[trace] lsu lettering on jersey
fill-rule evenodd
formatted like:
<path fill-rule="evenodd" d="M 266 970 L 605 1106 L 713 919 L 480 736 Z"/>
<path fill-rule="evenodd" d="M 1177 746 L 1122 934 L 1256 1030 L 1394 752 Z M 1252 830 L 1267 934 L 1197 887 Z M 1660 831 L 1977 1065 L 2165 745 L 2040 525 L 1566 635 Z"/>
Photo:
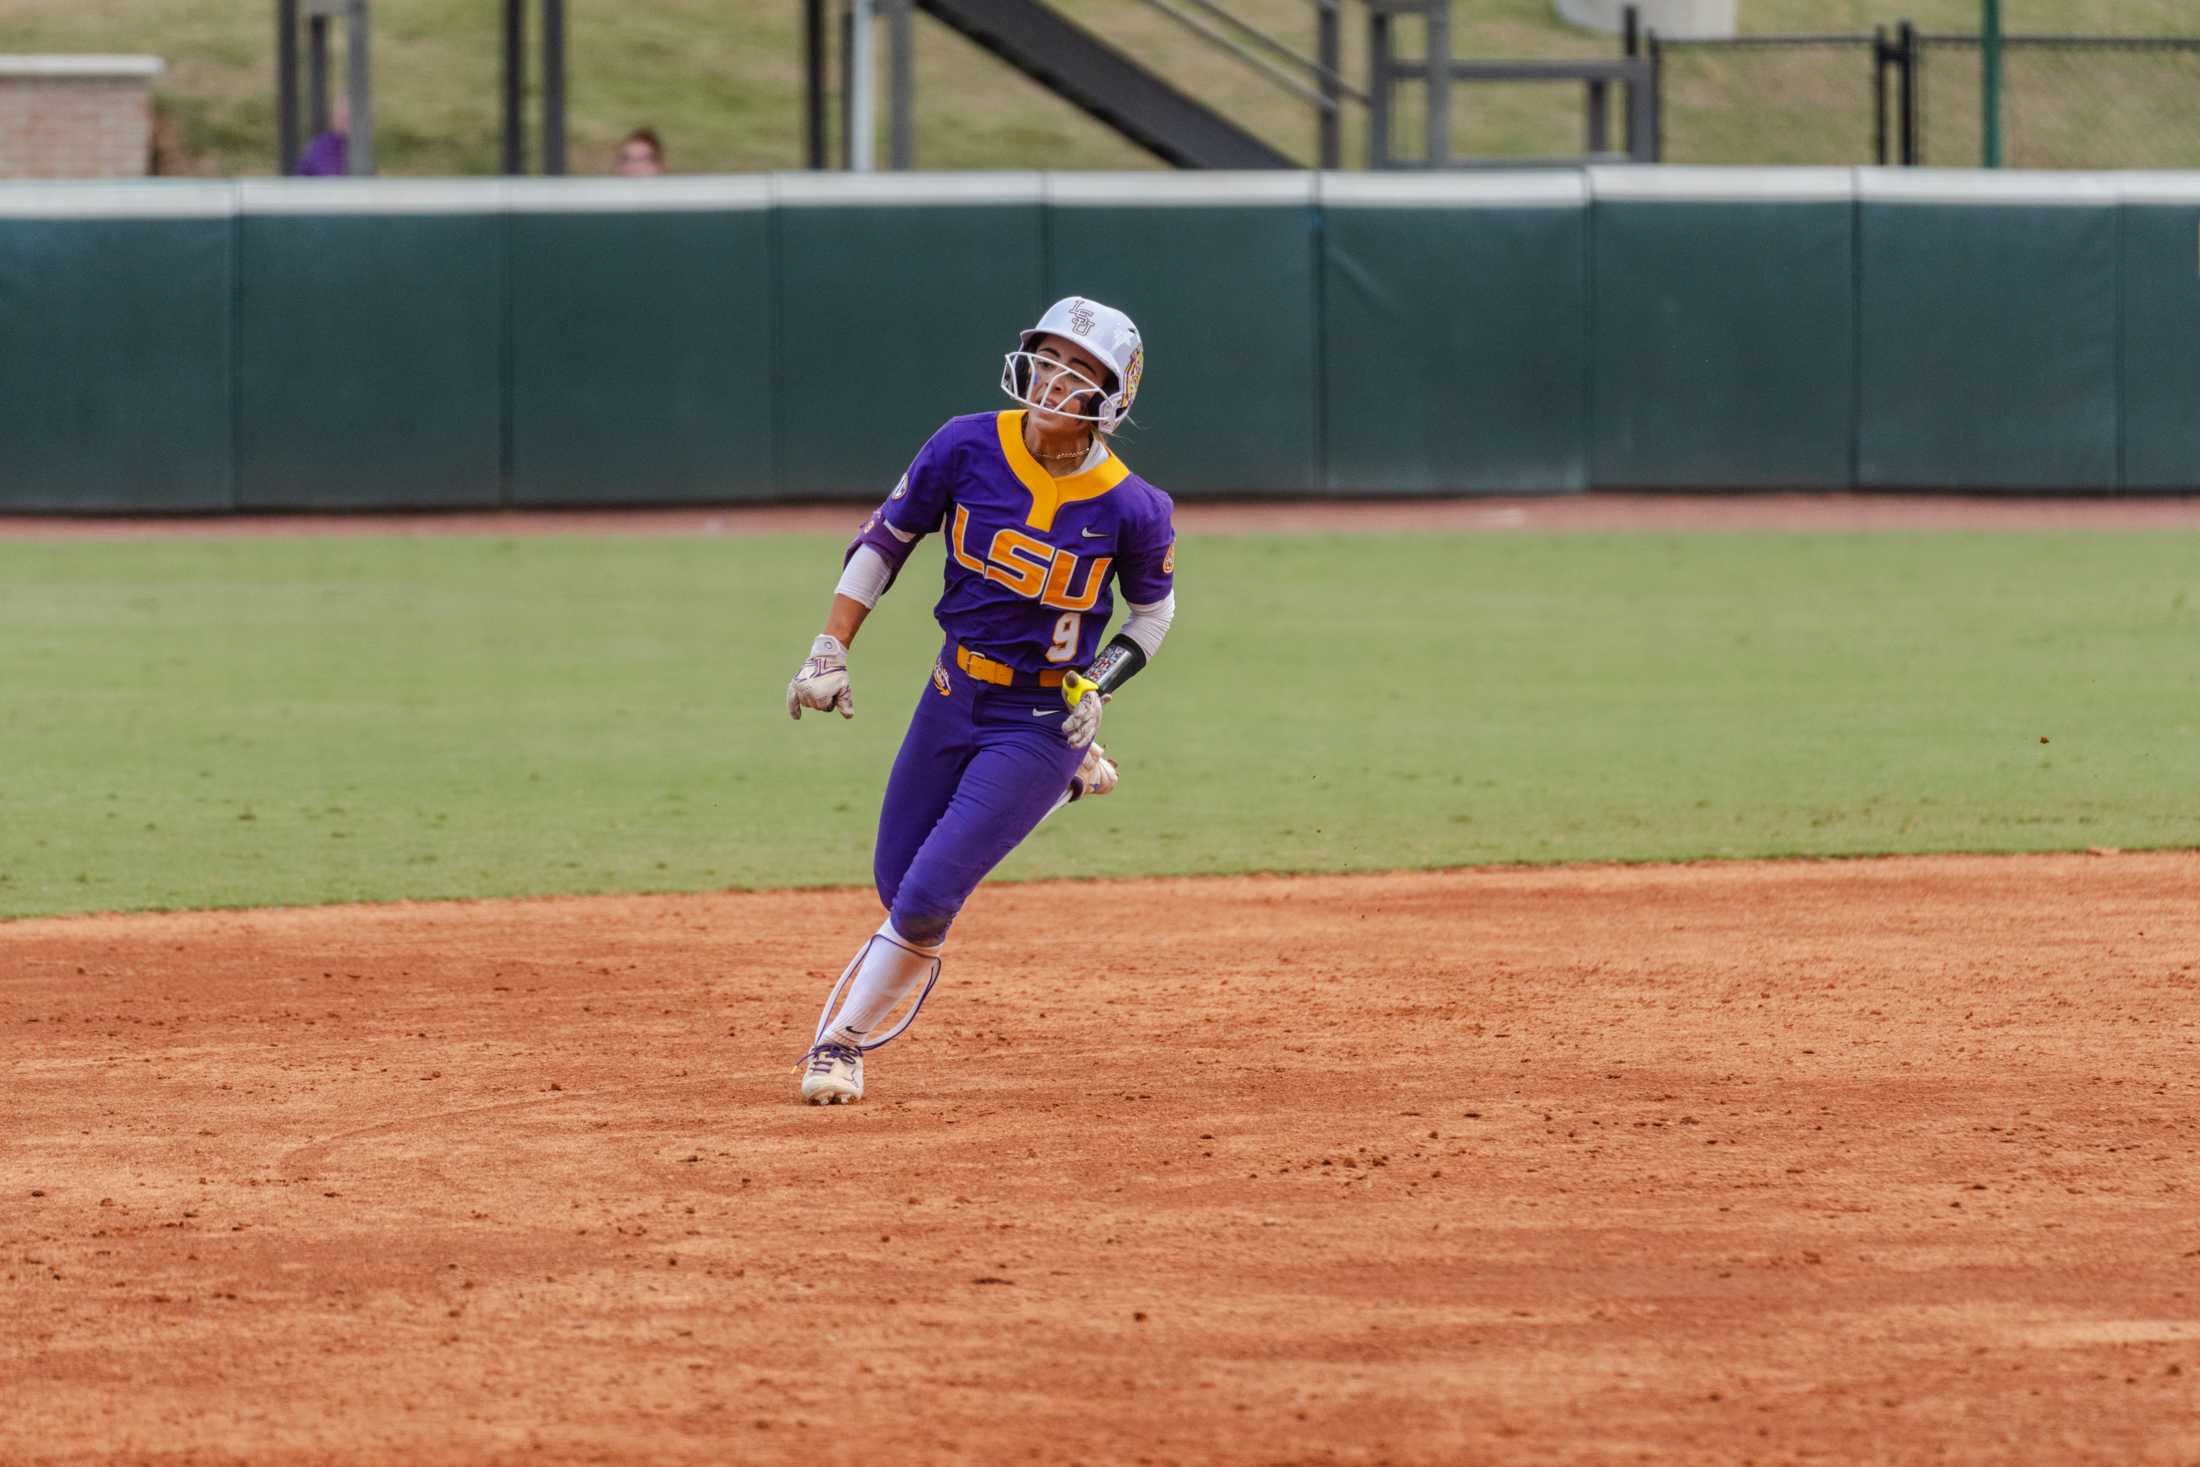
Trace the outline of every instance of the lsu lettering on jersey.
<path fill-rule="evenodd" d="M 1112 612 L 1115 582 L 1132 605 L 1152 605 L 1171 594 L 1174 569 L 1173 501 L 1110 454 L 1085 472 L 1056 480 L 1024 447 L 1022 410 L 954 417 L 928 441 L 888 499 L 869 517 L 847 554 L 871 545 L 897 574 L 920 537 L 938 531 L 946 540 L 944 587 L 934 615 L 949 639 L 1024 672 L 1085 666 L 1095 656 Z"/>

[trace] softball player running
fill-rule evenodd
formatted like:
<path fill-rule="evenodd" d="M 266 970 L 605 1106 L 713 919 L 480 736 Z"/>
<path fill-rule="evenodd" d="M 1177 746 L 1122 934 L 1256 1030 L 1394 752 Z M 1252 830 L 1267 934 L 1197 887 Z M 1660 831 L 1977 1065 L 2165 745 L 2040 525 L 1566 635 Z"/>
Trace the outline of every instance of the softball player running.
<path fill-rule="evenodd" d="M 975 887 L 1049 813 L 1071 799 L 1109 792 L 1117 775 L 1096 739 L 1105 700 L 1157 653 L 1174 615 L 1172 500 L 1129 470 L 1104 442 L 1130 414 L 1144 365 L 1140 334 L 1125 313 L 1077 296 L 1056 303 L 1006 357 L 1000 385 L 1020 409 L 955 417 L 934 434 L 849 547 L 824 629 L 786 691 L 789 714 L 831 709 L 853 717 L 847 652 L 864 620 L 926 533 L 946 534 L 945 585 L 934 614 L 946 636 L 889 776 L 876 838 L 873 877 L 888 918 L 869 936 L 828 995 L 811 1048 L 798 1066 L 805 1101 L 847 1103 L 863 1097 L 863 1056 L 906 1030 L 938 977 L 947 930 Z M 1130 614 L 1103 648 L 1115 581 L 1120 582 Z"/>

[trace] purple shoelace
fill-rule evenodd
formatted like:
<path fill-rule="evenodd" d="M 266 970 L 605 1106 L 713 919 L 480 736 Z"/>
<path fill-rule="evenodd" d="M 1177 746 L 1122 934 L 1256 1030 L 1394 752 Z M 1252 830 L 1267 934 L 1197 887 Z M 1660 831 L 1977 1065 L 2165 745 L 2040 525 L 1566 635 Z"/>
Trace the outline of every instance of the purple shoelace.
<path fill-rule="evenodd" d="M 828 1073 L 836 1061 L 844 1061 L 852 1064 L 860 1061 L 860 1050 L 854 1045 L 827 1042 L 815 1046 L 806 1057 L 810 1073 L 818 1074 Z"/>

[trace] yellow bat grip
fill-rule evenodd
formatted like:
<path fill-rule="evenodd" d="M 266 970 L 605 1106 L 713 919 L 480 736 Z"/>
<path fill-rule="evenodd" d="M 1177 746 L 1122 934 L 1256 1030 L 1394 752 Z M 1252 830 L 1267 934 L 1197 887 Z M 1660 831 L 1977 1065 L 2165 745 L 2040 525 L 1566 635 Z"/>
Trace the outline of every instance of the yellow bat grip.
<path fill-rule="evenodd" d="M 1098 684 L 1074 671 L 1066 671 L 1060 688 L 1066 705 L 1073 709 L 1088 692 L 1098 692 Z"/>

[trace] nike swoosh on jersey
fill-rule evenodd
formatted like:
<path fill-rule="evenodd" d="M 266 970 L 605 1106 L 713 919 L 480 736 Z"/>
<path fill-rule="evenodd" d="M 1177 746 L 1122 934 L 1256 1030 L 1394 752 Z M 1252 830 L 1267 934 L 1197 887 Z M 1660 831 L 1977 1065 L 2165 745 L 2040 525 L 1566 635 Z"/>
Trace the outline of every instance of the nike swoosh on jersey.
<path fill-rule="evenodd" d="M 1081 532 L 1084 537 L 1089 538 L 1104 538 L 1107 532 L 1085 527 Z"/>
<path fill-rule="evenodd" d="M 1046 717 L 1057 716 L 1055 709 L 1039 709 L 1031 710 L 1032 716 L 1039 717 Z"/>

